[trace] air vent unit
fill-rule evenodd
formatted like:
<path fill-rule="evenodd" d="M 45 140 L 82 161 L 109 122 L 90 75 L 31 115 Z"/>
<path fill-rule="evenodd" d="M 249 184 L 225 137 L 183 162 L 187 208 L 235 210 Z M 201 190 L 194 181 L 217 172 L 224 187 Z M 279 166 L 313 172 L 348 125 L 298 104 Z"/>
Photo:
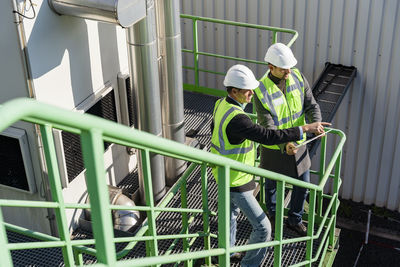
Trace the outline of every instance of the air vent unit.
<path fill-rule="evenodd" d="M 36 192 L 36 188 L 33 171 L 32 163 L 27 136 L 25 130 L 13 127 L 9 127 L 0 134 L 0 184 L 14 189 L 26 191 L 32 193 Z"/>
<path fill-rule="evenodd" d="M 137 128 L 137 123 L 136 104 L 136 100 L 134 92 L 131 87 L 130 82 L 130 76 L 127 74 L 119 74 L 118 77 L 118 82 L 119 92 L 121 107 L 121 112 L 122 120 L 123 124 L 127 125 L 131 127 Z"/>
<path fill-rule="evenodd" d="M 53 133 L 55 141 L 57 154 L 58 156 L 60 173 L 63 187 L 67 187 L 69 183 L 75 179 L 84 169 L 84 164 L 81 147 L 80 136 L 69 132 L 54 130 Z M 113 89 L 111 89 L 100 98 L 98 98 L 97 102 L 88 109 L 87 109 L 86 113 L 116 122 L 118 121 L 115 93 Z M 104 142 L 104 150 L 106 150 L 111 144 L 107 142 Z"/>

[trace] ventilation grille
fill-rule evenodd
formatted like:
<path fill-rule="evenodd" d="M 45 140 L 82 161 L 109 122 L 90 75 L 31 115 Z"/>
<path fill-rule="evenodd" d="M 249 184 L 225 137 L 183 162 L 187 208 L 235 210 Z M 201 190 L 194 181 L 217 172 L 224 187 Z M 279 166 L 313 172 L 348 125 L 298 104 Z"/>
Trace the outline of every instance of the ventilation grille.
<path fill-rule="evenodd" d="M 136 111 L 136 105 L 135 96 L 133 90 L 131 89 L 130 82 L 130 78 L 129 76 L 126 80 L 125 78 L 125 84 L 127 99 L 128 106 L 129 120 L 129 126 L 132 127 L 137 128 L 137 115 L 135 111 Z"/>
<path fill-rule="evenodd" d="M 67 132 L 62 131 L 62 136 L 64 151 L 66 166 L 67 167 L 68 181 L 71 182 L 77 175 L 83 171 L 84 167 L 79 135 Z"/>
<path fill-rule="evenodd" d="M 80 139 L 79 135 L 63 131 L 62 134 L 63 145 L 68 178 L 69 183 L 76 178 L 84 169 L 84 165 L 81 147 Z M 116 104 L 115 99 L 114 92 L 112 89 L 107 95 L 102 98 L 85 113 L 91 114 L 106 119 L 117 122 Z M 104 142 L 104 149 L 106 150 L 112 143 Z"/>
<path fill-rule="evenodd" d="M 91 114 L 109 120 L 116 122 L 117 122 L 116 103 L 115 101 L 114 90 L 111 90 L 108 94 L 101 99 L 88 110 L 87 111 L 88 114 Z M 104 142 L 104 149 L 106 150 L 111 144 L 107 142 Z"/>
<path fill-rule="evenodd" d="M 14 138 L 0 135 L 0 182 L 1 184 L 13 187 L 20 189 L 29 191 L 29 186 L 26 174 L 20 145 L 18 140 Z"/>

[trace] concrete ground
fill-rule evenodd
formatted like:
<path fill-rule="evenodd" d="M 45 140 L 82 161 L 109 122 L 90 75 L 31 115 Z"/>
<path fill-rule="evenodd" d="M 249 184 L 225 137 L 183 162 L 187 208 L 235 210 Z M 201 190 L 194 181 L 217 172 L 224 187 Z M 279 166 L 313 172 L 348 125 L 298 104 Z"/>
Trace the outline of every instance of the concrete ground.
<path fill-rule="evenodd" d="M 365 205 L 347 200 L 341 200 L 341 204 L 338 213 L 337 227 L 341 229 L 339 244 L 339 249 L 334 262 L 334 266 L 340 267 L 345 266 L 353 267 L 375 266 L 379 267 L 386 266 L 400 266 L 400 213 L 369 205 Z M 368 237 L 368 243 L 365 245 L 368 216 L 368 211 L 371 210 L 370 223 L 370 229 Z"/>
<path fill-rule="evenodd" d="M 365 239 L 365 233 L 352 230 L 342 229 L 341 232 L 339 249 L 334 262 L 334 266 L 340 267 L 355 266 L 361 267 L 368 266 L 375 266 L 379 267 L 386 266 L 400 266 L 400 242 L 382 238 L 370 235 L 369 237 L 368 244 L 363 246 Z M 362 246 L 363 247 L 359 256 L 358 255 Z"/>

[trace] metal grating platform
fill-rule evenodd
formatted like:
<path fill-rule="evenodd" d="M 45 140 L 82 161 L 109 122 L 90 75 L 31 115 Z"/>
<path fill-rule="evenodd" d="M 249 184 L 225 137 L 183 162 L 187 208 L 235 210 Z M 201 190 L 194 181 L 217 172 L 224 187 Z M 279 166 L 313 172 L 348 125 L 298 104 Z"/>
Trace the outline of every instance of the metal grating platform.
<path fill-rule="evenodd" d="M 138 171 L 136 167 L 132 172 L 125 177 L 117 186 L 123 190 L 123 194 L 128 195 L 126 196 L 132 197 L 133 193 L 137 191 L 139 188 Z"/>
<path fill-rule="evenodd" d="M 210 125 L 212 117 L 212 112 L 214 104 L 217 98 L 189 92 L 185 92 L 185 130 L 187 132 L 193 129 L 196 130 L 195 138 L 209 150 L 211 135 Z M 12 255 L 14 266 L 64 266 L 61 250 L 56 248 L 54 249 L 39 249 L 19 251 L 13 251 Z M 163 213 L 156 219 L 157 229 L 159 235 L 171 234 L 180 232 L 182 228 L 180 213 Z M 188 208 L 202 208 L 200 173 L 199 166 L 188 179 L 187 183 L 188 193 Z M 282 266 L 287 266 L 304 260 L 305 256 L 305 242 L 283 246 Z M 246 243 L 251 231 L 251 227 L 246 218 L 241 214 L 238 218 L 237 245 L 241 245 Z M 213 211 L 217 211 L 217 186 L 214 179 L 211 174 L 211 169 L 207 169 L 209 186 L 208 194 L 209 208 Z M 138 181 L 137 170 L 126 177 L 118 186 L 124 189 L 124 194 L 131 195 L 138 187 Z M 158 244 L 159 248 L 159 254 L 163 255 L 167 253 L 177 253 L 182 251 L 182 241 L 178 242 L 172 251 L 167 251 L 173 241 L 164 240 L 160 240 Z M 143 241 L 136 245 L 124 259 L 145 257 L 145 245 Z M 7 231 L 8 237 L 10 242 L 28 242 L 37 240 Z M 202 216 L 195 216 L 192 224 L 190 225 L 189 232 L 192 233 L 202 230 Z M 92 238 L 92 234 L 81 229 L 77 229 L 73 234 L 73 239 L 83 239 Z M 262 266 L 273 266 L 273 249 L 270 248 Z M 192 252 L 203 248 L 203 238 L 198 238 L 191 247 Z M 169 203 L 168 207 L 180 207 L 180 192 Z M 210 221 L 211 232 L 217 234 L 217 217 L 212 217 Z M 95 257 L 84 255 L 84 260 L 85 264 L 91 264 L 96 262 Z M 296 236 L 290 229 L 284 229 L 284 239 Z M 217 240 L 212 238 L 210 243 L 213 248 L 217 247 Z M 125 244 L 116 244 L 116 250 L 119 251 L 124 248 Z M 314 242 L 314 253 L 320 242 L 318 240 Z M 232 266 L 240 266 L 239 262 L 230 264 Z M 245 110 L 251 111 L 251 104 Z M 174 264 L 162 265 L 165 266 L 174 266 Z M 196 265 L 201 265 L 198 261 Z"/>

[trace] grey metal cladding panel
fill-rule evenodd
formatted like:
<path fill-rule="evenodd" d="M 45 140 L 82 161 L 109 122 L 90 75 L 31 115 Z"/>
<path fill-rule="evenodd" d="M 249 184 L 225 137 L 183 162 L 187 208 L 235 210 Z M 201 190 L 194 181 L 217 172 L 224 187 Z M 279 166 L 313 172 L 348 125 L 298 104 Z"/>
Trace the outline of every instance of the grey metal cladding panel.
<path fill-rule="evenodd" d="M 392 210 L 400 210 L 400 158 L 397 152 L 400 148 L 400 93 L 400 76 L 397 72 L 400 68 L 400 32 L 395 29 L 400 29 L 400 3 L 396 0 L 378 1 L 368 0 L 358 1 L 332 0 L 320 1 L 316 0 L 278 1 L 242 1 L 216 0 L 211 4 L 207 1 L 182 0 L 182 13 L 204 16 L 212 16 L 216 18 L 294 29 L 299 32 L 299 36 L 292 48 L 298 60 L 297 66 L 304 74 L 311 84 L 317 79 L 327 61 L 334 63 L 357 67 L 358 72 L 333 121 L 334 127 L 341 129 L 347 134 L 347 141 L 344 148 L 342 166 L 343 182 L 341 192 L 343 198 L 386 207 Z M 271 40 L 270 34 L 236 33 L 234 29 L 217 29 L 218 34 L 214 34 L 212 40 L 207 41 L 207 48 L 218 50 L 227 55 L 243 56 L 261 61 Z M 216 70 L 223 72 L 234 62 L 228 62 L 214 64 Z M 249 66 L 259 78 L 266 70 L 263 66 Z M 215 79 L 203 75 L 201 79 Z M 236 35 L 244 39 L 237 42 Z M 329 150 L 333 150 L 334 145 L 328 145 Z M 279 40 L 287 41 L 283 35 Z M 221 80 L 215 83 L 220 87 Z"/>
<path fill-rule="evenodd" d="M 395 208 L 400 209 L 399 205 L 400 177 L 399 161 L 395 161 L 397 154 L 399 143 L 399 132 L 398 132 L 400 112 L 399 99 L 400 78 L 398 74 L 400 57 L 399 53 L 400 41 L 400 35 L 399 31 L 400 23 L 400 2 L 391 0 L 385 2 L 383 19 L 383 29 L 381 35 L 381 43 L 378 57 L 379 61 L 379 65 L 377 71 L 379 77 L 376 90 L 378 91 L 378 99 L 376 100 L 377 106 L 375 110 L 374 127 L 381 131 L 382 138 L 377 146 L 381 154 L 380 163 L 384 166 L 379 166 L 375 176 L 378 178 L 375 203 L 379 206 L 387 206 L 392 209 Z"/>
<path fill-rule="evenodd" d="M 15 18 L 12 12 L 13 8 L 12 1 L 0 1 L 0 33 L 1 37 L 0 46 L 0 74 L 1 86 L 0 103 L 2 103 L 17 97 L 29 97 L 29 91 L 27 87 L 26 75 L 23 63 L 22 52 L 19 41 L 19 35 L 17 29 L 18 25 L 14 22 Z"/>

